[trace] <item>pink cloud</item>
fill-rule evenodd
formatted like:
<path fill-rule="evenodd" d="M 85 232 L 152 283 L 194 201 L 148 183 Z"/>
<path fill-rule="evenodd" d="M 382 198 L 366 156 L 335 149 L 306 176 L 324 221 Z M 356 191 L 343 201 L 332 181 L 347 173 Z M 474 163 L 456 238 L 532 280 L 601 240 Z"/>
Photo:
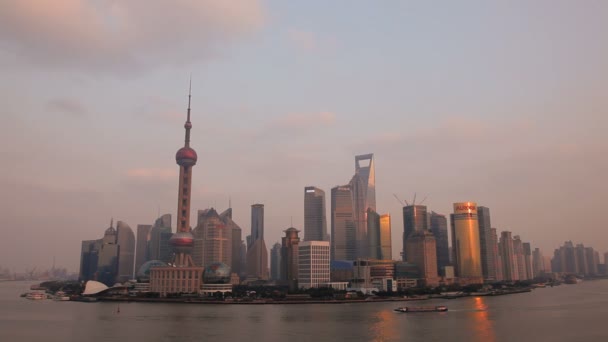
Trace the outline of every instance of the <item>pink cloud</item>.
<path fill-rule="evenodd" d="M 163 1 L 131 0 L 97 1 L 75 0 L 9 0 L 0 2 L 0 42 L 18 56 L 36 61 L 40 64 L 67 67 L 75 66 L 96 69 L 128 70 L 133 68 L 172 63 L 192 62 L 217 55 L 219 46 L 244 36 L 258 29 L 265 22 L 262 7 L 259 0 L 185 0 Z"/>

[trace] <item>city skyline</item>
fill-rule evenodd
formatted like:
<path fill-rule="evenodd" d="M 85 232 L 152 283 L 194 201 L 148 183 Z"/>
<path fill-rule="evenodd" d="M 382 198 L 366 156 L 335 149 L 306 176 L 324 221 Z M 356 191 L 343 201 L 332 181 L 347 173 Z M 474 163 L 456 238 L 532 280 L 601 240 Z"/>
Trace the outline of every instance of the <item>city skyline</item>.
<path fill-rule="evenodd" d="M 245 237 L 249 232 L 249 205 L 264 202 L 267 246 L 277 241 L 286 227 L 304 228 L 302 187 L 312 184 L 326 192 L 351 178 L 353 156 L 374 152 L 377 211 L 392 214 L 393 259 L 399 258 L 402 229 L 401 205 L 391 196 L 410 197 L 415 191 L 426 196 L 428 209 L 447 216 L 454 202 L 469 199 L 492 209 L 492 224 L 500 231 L 512 231 L 548 255 L 567 239 L 593 246 L 603 253 L 608 250 L 608 232 L 598 229 L 603 223 L 601 200 L 608 190 L 602 176 L 608 168 L 604 155 L 608 147 L 602 128 L 608 126 L 606 88 L 608 45 L 605 40 L 607 4 L 601 2 L 585 5 L 543 1 L 512 7 L 501 4 L 447 4 L 440 9 L 428 4 L 389 4 L 355 3 L 344 16 L 340 6 L 313 2 L 290 4 L 249 2 L 216 9 L 203 4 L 140 9 L 126 3 L 116 4 L 123 16 L 113 17 L 112 9 L 85 2 L 77 9 L 70 3 L 33 12 L 11 1 L 0 4 L 0 43 L 7 47 L 0 54 L 2 113 L 0 117 L 0 154 L 5 162 L 0 173 L 0 209 L 6 226 L 23 234 L 23 241 L 51 241 L 34 247 L 20 242 L 0 241 L 0 257 L 17 270 L 56 263 L 77 271 L 80 241 L 97 237 L 111 216 L 133 226 L 154 223 L 159 211 L 177 216 L 175 193 L 178 171 L 168 162 L 183 134 L 173 125 L 183 123 L 184 84 L 191 72 L 199 121 L 192 146 L 212 164 L 194 169 L 190 220 L 198 209 L 231 207 Z M 156 26 L 164 14 L 189 19 L 148 40 L 134 38 Z M 134 36 L 121 36 L 113 29 L 129 21 Z M 215 14 L 215 21 L 201 20 L 206 12 Z M 586 211 L 582 218 L 569 213 Z"/>

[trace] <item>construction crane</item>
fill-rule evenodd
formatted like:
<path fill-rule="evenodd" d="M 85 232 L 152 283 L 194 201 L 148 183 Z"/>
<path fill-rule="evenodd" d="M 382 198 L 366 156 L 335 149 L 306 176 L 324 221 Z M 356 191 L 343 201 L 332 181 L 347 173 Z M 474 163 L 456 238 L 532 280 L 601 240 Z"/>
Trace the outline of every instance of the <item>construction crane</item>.
<path fill-rule="evenodd" d="M 396 194 L 393 193 L 393 195 L 401 204 L 403 206 L 409 205 L 409 203 L 407 203 L 407 200 L 405 203 L 400 199 L 399 198 Z"/>

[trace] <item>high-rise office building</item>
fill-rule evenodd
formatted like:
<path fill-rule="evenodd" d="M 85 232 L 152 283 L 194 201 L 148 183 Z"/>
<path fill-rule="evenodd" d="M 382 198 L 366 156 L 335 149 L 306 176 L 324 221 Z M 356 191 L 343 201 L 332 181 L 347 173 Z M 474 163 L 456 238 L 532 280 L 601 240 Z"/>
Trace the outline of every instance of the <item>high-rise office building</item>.
<path fill-rule="evenodd" d="M 392 260 L 391 228 L 390 214 L 386 214 L 380 215 L 370 208 L 367 212 L 368 240 L 368 250 L 370 259 L 383 260 Z"/>
<path fill-rule="evenodd" d="M 281 244 L 275 243 L 270 251 L 270 280 L 277 281 L 281 280 Z"/>
<path fill-rule="evenodd" d="M 226 228 L 231 230 L 231 268 L 232 272 L 240 276 L 243 272 L 244 268 L 243 257 L 241 248 L 242 242 L 242 230 L 238 224 L 232 220 L 232 208 L 229 208 L 220 214 L 220 218 L 224 224 Z"/>
<path fill-rule="evenodd" d="M 437 258 L 436 249 L 436 242 L 435 238 L 429 230 L 414 231 L 408 238 L 406 242 L 406 258 L 407 262 L 416 265 L 424 282 L 425 286 L 438 286 L 438 280 Z"/>
<path fill-rule="evenodd" d="M 445 216 L 431 211 L 430 220 L 430 230 L 434 236 L 436 241 L 436 253 L 437 265 L 438 271 L 440 276 L 445 276 L 444 267 L 445 267 L 450 265 L 450 256 L 448 235 L 447 220 Z"/>
<path fill-rule="evenodd" d="M 284 231 L 285 235 L 282 239 L 281 254 L 281 275 L 280 279 L 285 283 L 289 285 L 290 290 L 296 290 L 298 287 L 298 251 L 300 240 L 298 235 L 299 231 L 292 226 Z"/>
<path fill-rule="evenodd" d="M 259 239 L 264 239 L 264 204 L 253 204 L 251 207 L 251 236 L 253 242 Z"/>
<path fill-rule="evenodd" d="M 479 283 L 483 282 L 483 278 L 481 264 L 481 258 L 477 207 L 476 203 L 470 202 L 461 202 L 459 203 L 454 203 L 454 214 L 451 214 L 452 244 L 454 251 L 454 263 L 457 276 L 469 283 Z"/>
<path fill-rule="evenodd" d="M 299 243 L 298 250 L 298 283 L 299 287 L 307 289 L 310 288 L 320 287 L 324 283 L 330 282 L 330 244 L 326 241 L 304 241 Z"/>
<path fill-rule="evenodd" d="M 89 280 L 96 280 L 98 261 L 99 255 L 103 241 L 101 238 L 96 240 L 86 240 L 82 241 L 81 252 L 80 264 L 79 281 L 85 282 Z"/>
<path fill-rule="evenodd" d="M 357 258 L 356 249 L 356 227 L 354 219 L 354 213 L 352 197 L 352 192 L 350 186 L 338 186 L 331 189 L 331 260 L 354 260 Z"/>
<path fill-rule="evenodd" d="M 150 233 L 153 225 L 137 224 L 136 241 L 135 268 L 134 269 L 136 273 L 142 265 L 149 260 L 149 250 L 148 246 L 150 241 Z"/>
<path fill-rule="evenodd" d="M 134 278 L 134 269 L 135 247 L 135 236 L 129 225 L 122 221 L 117 221 L 117 243 L 119 247 L 118 266 L 117 282 L 122 283 Z"/>
<path fill-rule="evenodd" d="M 427 207 L 422 205 L 408 205 L 403 207 L 403 245 L 402 258 L 405 262 L 407 253 L 406 249 L 407 243 L 407 239 L 416 232 L 424 231 L 429 229 L 429 219 L 427 213 Z"/>
<path fill-rule="evenodd" d="M 220 262 L 228 265 L 232 265 L 232 228 L 225 225 L 220 216 L 214 208 L 212 208 L 198 211 L 198 219 L 196 228 L 192 232 L 194 239 L 194 247 L 192 253 L 193 263 L 198 266 L 206 267 L 214 263 Z"/>
<path fill-rule="evenodd" d="M 375 185 L 375 168 L 373 154 L 359 155 L 355 157 L 355 174 L 352 178 L 349 184 L 352 192 L 352 198 L 353 216 L 355 223 L 355 242 L 356 248 L 355 253 L 357 258 L 369 258 L 368 240 L 367 233 L 367 222 L 366 213 L 368 209 L 376 210 Z"/>
<path fill-rule="evenodd" d="M 389 213 L 380 215 L 380 234 L 379 238 L 380 242 L 380 251 L 378 259 L 383 260 L 392 260 L 392 240 L 391 221 L 391 217 Z"/>
<path fill-rule="evenodd" d="M 304 241 L 328 241 L 326 216 L 325 193 L 324 191 L 313 186 L 307 186 L 304 190 Z"/>
<path fill-rule="evenodd" d="M 490 215 L 490 211 L 488 207 L 477 206 L 479 226 L 480 246 L 482 269 L 482 273 L 485 281 L 496 281 L 497 277 L 496 273 L 497 243 L 495 236 L 492 235 Z"/>
<path fill-rule="evenodd" d="M 150 239 L 148 247 L 148 260 L 159 260 L 165 262 L 171 262 L 172 252 L 169 241 L 173 234 L 172 232 L 171 223 L 172 219 L 171 214 L 164 214 L 156 220 L 150 231 Z"/>
<path fill-rule="evenodd" d="M 268 250 L 265 244 L 264 237 L 264 204 L 254 204 L 251 208 L 251 234 L 248 238 L 247 259 L 247 274 L 249 278 L 264 280 L 268 280 L 269 276 L 268 261 Z"/>
<path fill-rule="evenodd" d="M 150 274 L 150 291 L 157 292 L 164 297 L 169 293 L 199 293 L 202 280 L 202 275 L 204 268 L 194 264 L 191 256 L 194 243 L 194 237 L 191 232 L 190 219 L 190 213 L 192 182 L 192 170 L 197 161 L 197 153 L 190 146 L 190 132 L 192 125 L 190 118 L 190 112 L 191 92 L 189 92 L 188 100 L 187 119 L 184 125 L 185 131 L 185 137 L 184 146 L 177 151 L 175 158 L 180 168 L 179 179 L 177 211 L 177 230 L 168 241 L 173 251 L 172 267 L 164 267 L 152 268 Z"/>
<path fill-rule="evenodd" d="M 103 283 L 108 286 L 112 286 L 116 283 L 116 279 L 118 274 L 118 267 L 119 247 L 117 243 L 117 234 L 116 230 L 113 226 L 113 221 L 109 228 L 105 231 L 104 235 L 98 256 L 97 270 L 95 280 Z"/>
<path fill-rule="evenodd" d="M 514 281 L 519 280 L 519 275 L 516 261 L 514 251 L 513 240 L 511 232 L 507 231 L 502 231 L 500 239 L 500 253 L 502 264 L 503 280 L 508 281 Z"/>
<path fill-rule="evenodd" d="M 369 257 L 371 259 L 380 259 L 380 253 L 381 255 L 380 246 L 380 215 L 370 208 L 367 208 L 367 230 L 368 244 L 367 248 Z"/>
<path fill-rule="evenodd" d="M 494 257 L 495 281 L 503 281 L 502 261 L 499 250 L 498 236 L 496 228 L 490 228 L 489 232 L 489 236 L 490 246 L 492 249 L 492 253 Z"/>

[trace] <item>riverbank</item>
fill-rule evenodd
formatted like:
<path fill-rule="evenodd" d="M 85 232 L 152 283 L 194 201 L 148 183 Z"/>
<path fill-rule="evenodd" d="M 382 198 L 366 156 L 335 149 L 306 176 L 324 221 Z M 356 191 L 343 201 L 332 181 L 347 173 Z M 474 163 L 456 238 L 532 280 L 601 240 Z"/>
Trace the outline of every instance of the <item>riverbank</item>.
<path fill-rule="evenodd" d="M 425 297 L 407 298 L 396 297 L 367 299 L 339 299 L 321 300 L 311 299 L 289 300 L 262 299 L 246 300 L 209 300 L 197 298 L 149 298 L 127 297 L 103 297 L 97 298 L 97 301 L 110 302 L 128 302 L 151 303 L 173 303 L 196 304 L 229 305 L 254 305 L 285 304 L 337 304 L 360 303 L 402 302 L 427 300 L 432 299 L 426 295 Z M 83 302 L 91 302 L 89 301 L 83 300 Z"/>

